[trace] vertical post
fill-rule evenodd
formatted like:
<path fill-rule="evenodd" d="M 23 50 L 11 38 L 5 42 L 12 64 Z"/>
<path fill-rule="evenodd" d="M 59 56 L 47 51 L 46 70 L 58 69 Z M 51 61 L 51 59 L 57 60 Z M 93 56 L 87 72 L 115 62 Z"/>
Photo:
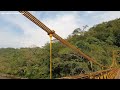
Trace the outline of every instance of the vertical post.
<path fill-rule="evenodd" d="M 49 34 L 50 38 L 50 79 L 52 79 L 52 34 Z"/>

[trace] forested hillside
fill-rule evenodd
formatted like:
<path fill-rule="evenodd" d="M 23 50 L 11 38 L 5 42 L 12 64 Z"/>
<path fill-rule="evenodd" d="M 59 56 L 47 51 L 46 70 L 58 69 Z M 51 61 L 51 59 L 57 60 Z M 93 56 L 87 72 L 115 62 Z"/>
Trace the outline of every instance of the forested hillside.
<path fill-rule="evenodd" d="M 104 65 L 110 66 L 110 65 L 112 62 L 112 51 L 115 50 L 120 50 L 120 19 L 116 19 L 108 22 L 104 22 L 100 24 L 94 26 L 87 31 L 81 31 L 80 28 L 75 29 L 72 34 L 68 36 L 66 40 L 77 47 L 81 49 L 84 53 L 93 58 L 100 63 Z M 10 48 L 1 48 L 0 51 L 0 73 L 12 74 L 13 75 L 30 78 L 39 79 L 37 78 L 48 79 L 49 77 L 49 63 L 50 59 L 49 52 L 49 43 L 45 43 L 47 44 L 45 46 L 41 48 L 37 47 L 33 48 L 22 48 L 18 49 Z M 73 75 L 77 75 L 81 73 L 85 73 L 92 72 L 102 69 L 100 67 L 94 64 L 90 65 L 92 64 L 83 58 L 84 57 L 79 56 L 73 51 L 58 41 L 54 42 L 53 41 L 52 53 L 53 67 L 53 78 L 57 78 L 65 76 Z M 119 63 L 119 58 L 118 61 Z"/>

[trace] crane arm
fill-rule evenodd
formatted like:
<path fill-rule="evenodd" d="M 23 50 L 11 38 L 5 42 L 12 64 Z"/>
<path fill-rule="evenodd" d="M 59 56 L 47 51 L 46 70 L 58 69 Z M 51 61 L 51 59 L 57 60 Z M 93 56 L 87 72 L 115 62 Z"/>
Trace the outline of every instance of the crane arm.
<path fill-rule="evenodd" d="M 38 26 L 48 33 L 48 34 L 52 34 L 54 38 L 55 38 L 60 41 L 60 42 L 64 44 L 68 47 L 72 49 L 74 51 L 79 55 L 90 61 L 91 61 L 96 64 L 100 66 L 101 67 L 106 67 L 102 65 L 96 61 L 92 58 L 83 53 L 81 50 L 76 47 L 72 45 L 68 42 L 62 38 L 50 29 L 46 26 L 39 20 L 37 18 L 27 11 L 18 11 L 21 13 L 30 20 Z"/>

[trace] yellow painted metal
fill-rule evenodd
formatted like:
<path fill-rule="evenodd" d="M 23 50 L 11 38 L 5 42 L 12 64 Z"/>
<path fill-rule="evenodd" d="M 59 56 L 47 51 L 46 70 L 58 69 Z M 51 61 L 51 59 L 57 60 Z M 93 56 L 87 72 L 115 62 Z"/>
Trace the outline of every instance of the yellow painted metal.
<path fill-rule="evenodd" d="M 103 79 L 103 75 L 102 76 L 101 74 L 100 79 Z"/>
<path fill-rule="evenodd" d="M 52 79 L 52 34 L 49 34 L 50 38 L 50 79 Z"/>
<path fill-rule="evenodd" d="M 107 74 L 105 74 L 103 75 L 104 79 L 107 79 Z"/>
<path fill-rule="evenodd" d="M 108 73 L 106 76 L 106 79 L 110 79 Z"/>
<path fill-rule="evenodd" d="M 99 76 L 96 76 L 95 79 L 99 79 Z"/>
<path fill-rule="evenodd" d="M 89 78 L 92 79 L 93 79 L 93 77 L 91 73 L 89 73 Z"/>
<path fill-rule="evenodd" d="M 110 79 L 111 77 L 111 73 L 108 73 L 107 78 Z"/>

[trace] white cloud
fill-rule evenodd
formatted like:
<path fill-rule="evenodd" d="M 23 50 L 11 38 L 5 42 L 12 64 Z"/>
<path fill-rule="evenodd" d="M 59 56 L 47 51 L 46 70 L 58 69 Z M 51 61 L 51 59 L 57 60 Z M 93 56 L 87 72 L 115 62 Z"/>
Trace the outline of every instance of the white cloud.
<path fill-rule="evenodd" d="M 103 22 L 111 20 L 118 18 L 120 18 L 120 11 L 106 11 L 102 12 L 104 11 L 98 11 L 100 12 L 91 17 L 91 19 L 92 17 L 95 22 L 95 19 L 97 24 Z"/>
<path fill-rule="evenodd" d="M 88 12 L 88 14 L 85 14 L 86 17 L 84 17 L 84 21 L 85 21 L 85 23 L 87 23 L 89 27 L 88 29 L 94 25 L 96 25 L 96 24 L 102 23 L 102 22 L 110 21 L 110 20 L 113 20 L 117 18 L 120 18 L 120 11 L 92 11 L 92 13 L 90 12 L 90 14 L 89 14 L 89 11 L 87 11 Z M 86 19 L 85 18 L 86 18 Z"/>
<path fill-rule="evenodd" d="M 60 15 L 55 18 L 51 19 L 53 18 L 48 19 L 50 18 L 44 20 L 43 22 L 51 29 L 53 30 L 62 37 L 65 38 L 70 34 L 72 33 L 74 29 L 78 28 L 80 25 L 81 24 L 77 23 L 77 18 L 78 16 L 77 15 L 79 14 L 75 13 L 67 14 L 65 13 L 64 15 Z"/>
<path fill-rule="evenodd" d="M 25 17 L 21 15 L 6 15 L 8 16 L 3 15 L 2 18 L 4 18 L 4 20 L 8 22 L 14 24 L 12 25 L 16 25 L 23 30 L 24 34 L 24 35 L 21 36 L 23 37 L 17 37 L 15 40 L 15 37 L 9 34 L 11 33 L 8 32 L 9 35 L 0 36 L 1 37 L 5 40 L 4 41 L 6 40 L 12 43 L 16 43 L 12 46 L 16 45 L 16 47 L 21 46 L 19 45 L 24 46 L 29 46 L 33 45 L 42 46 L 47 42 L 49 41 L 49 37 L 46 32 L 42 30 L 37 26 Z M 62 14 L 58 13 L 56 17 L 54 18 L 47 18 L 43 20 L 42 21 L 51 29 L 56 30 L 54 31 L 62 37 L 65 38 L 70 34 L 71 34 L 74 29 L 78 27 L 79 27 L 80 24 L 77 23 L 78 13 L 74 12 L 70 13 L 71 12 L 64 13 L 66 12 L 62 12 Z M 32 13 L 38 17 L 37 13 L 35 12 Z M 13 29 L 14 28 L 8 27 L 9 29 Z M 9 46 L 11 44 L 5 43 Z M 9 37 L 10 38 L 5 38 L 5 37 Z"/>
<path fill-rule="evenodd" d="M 94 11 L 85 11 L 89 14 L 95 13 L 94 12 Z"/>
<path fill-rule="evenodd" d="M 35 45 L 40 46 L 44 45 L 44 44 L 47 40 L 46 41 L 47 34 L 46 36 L 42 35 L 46 33 L 44 32 L 30 21 L 28 19 L 21 15 L 11 15 L 13 16 L 9 15 L 4 15 L 0 17 L 4 18 L 5 21 L 11 23 L 9 24 L 13 23 L 11 24 L 16 25 L 23 30 L 24 34 L 24 36 L 23 34 L 21 38 L 19 35 L 16 39 L 14 35 L 13 37 L 11 33 L 10 35 L 10 32 L 5 33 L 5 35 L 0 36 L 0 38 L 3 38 L 2 42 L 3 41 L 7 41 L 12 44 L 13 44 L 13 47 L 15 43 L 17 48 L 18 47 L 21 45 L 23 47 L 25 46 L 26 47 L 30 46 L 34 44 Z M 9 27 L 7 29 L 13 29 L 15 28 Z M 9 47 L 9 45 L 7 42 L 6 45 L 7 43 Z M 6 30 L 8 31 L 10 30 Z"/>
<path fill-rule="evenodd" d="M 63 11 L 51 11 L 53 12 L 47 11 L 36 12 L 34 11 L 29 11 L 34 15 L 46 25 L 51 29 L 53 30 L 62 37 L 65 38 L 70 34 L 74 31 L 73 30 L 79 27 L 82 28 L 82 26 L 88 24 L 86 25 L 91 26 L 100 23 L 104 21 L 113 20 L 111 19 L 119 18 L 120 16 L 120 12 L 118 11 L 96 11 L 98 12 L 91 11 L 87 11 L 87 13 L 84 13 L 88 16 L 83 17 L 80 13 L 83 13 L 83 11 L 80 12 L 76 11 L 67 11 L 69 12 Z M 10 15 L 6 14 L 7 15 L 0 14 L 0 19 L 2 22 L 2 20 L 9 23 L 9 25 L 5 25 L 1 26 L 0 35 L 0 47 L 10 47 L 8 46 L 15 47 L 27 47 L 33 45 L 42 46 L 47 42 L 49 41 L 49 37 L 45 31 L 44 31 L 32 22 L 22 15 L 18 14 L 15 15 L 15 14 Z M 14 28 L 13 26 L 16 26 L 20 29 L 22 30 L 23 34 L 21 35 L 14 35 Z M 43 16 L 45 13 L 45 17 Z M 87 15 L 88 13 L 89 15 Z M 12 26 L 10 25 L 14 25 Z M 11 31 L 12 29 L 12 33 Z M 45 18 L 42 18 L 43 17 Z M 3 32 L 4 31 L 6 32 Z M 1 24 L 1 22 L 0 23 Z"/>
<path fill-rule="evenodd" d="M 4 29 L 3 31 L 1 28 L 0 33 L 0 47 L 14 47 L 18 46 L 18 47 L 22 46 L 22 43 L 20 43 L 21 41 L 18 36 L 14 36 L 12 32 L 7 31 Z"/>
<path fill-rule="evenodd" d="M 66 11 L 67 12 L 63 11 L 58 11 L 50 12 L 50 11 L 46 13 L 46 16 L 50 16 L 49 15 L 54 13 L 54 16 L 56 17 L 47 17 L 44 19 L 43 20 L 39 18 L 44 24 L 52 30 L 54 30 L 56 34 L 57 34 L 63 38 L 67 38 L 69 34 L 70 35 L 73 31 L 73 30 L 84 25 L 84 20 L 83 22 L 82 18 L 79 17 L 79 13 L 81 12 L 73 11 L 72 12 Z"/>

